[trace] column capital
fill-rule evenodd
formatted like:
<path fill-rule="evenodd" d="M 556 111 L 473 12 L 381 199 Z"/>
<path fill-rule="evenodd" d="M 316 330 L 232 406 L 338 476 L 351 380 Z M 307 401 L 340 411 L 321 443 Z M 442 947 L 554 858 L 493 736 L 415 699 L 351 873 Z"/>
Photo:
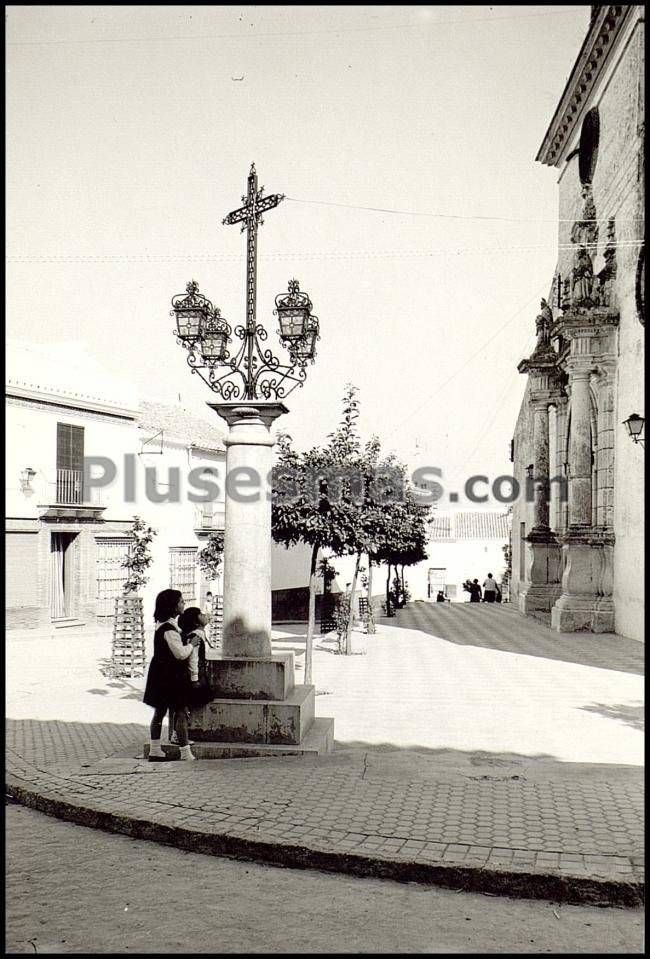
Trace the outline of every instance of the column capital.
<path fill-rule="evenodd" d="M 243 400 L 219 403 L 210 403 L 206 404 L 232 427 L 244 423 L 260 423 L 269 428 L 275 420 L 281 415 L 288 412 L 288 408 L 283 403 L 274 401 Z"/>
<path fill-rule="evenodd" d="M 577 380 L 588 379 L 594 371 L 595 365 L 593 358 L 590 356 L 577 356 L 575 357 L 568 357 L 566 361 L 566 367 L 570 383 Z"/>
<path fill-rule="evenodd" d="M 537 411 L 541 411 L 546 410 L 552 401 L 551 396 L 552 396 L 551 391 L 542 390 L 538 391 L 531 391 L 529 397 L 529 401 L 531 408 Z"/>

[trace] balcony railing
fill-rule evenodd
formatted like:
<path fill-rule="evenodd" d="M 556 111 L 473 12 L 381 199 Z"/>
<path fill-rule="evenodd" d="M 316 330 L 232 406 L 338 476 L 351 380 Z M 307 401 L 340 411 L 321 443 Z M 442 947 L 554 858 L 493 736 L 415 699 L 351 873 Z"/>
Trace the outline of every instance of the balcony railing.
<path fill-rule="evenodd" d="M 80 505 L 84 502 L 83 475 L 83 471 L 79 470 L 65 469 L 57 469 L 56 490 L 56 500 L 57 504 L 68 505 Z"/>
<path fill-rule="evenodd" d="M 225 510 L 223 506 L 220 508 L 215 508 L 197 507 L 195 511 L 195 529 L 212 530 L 223 530 L 225 526 Z"/>

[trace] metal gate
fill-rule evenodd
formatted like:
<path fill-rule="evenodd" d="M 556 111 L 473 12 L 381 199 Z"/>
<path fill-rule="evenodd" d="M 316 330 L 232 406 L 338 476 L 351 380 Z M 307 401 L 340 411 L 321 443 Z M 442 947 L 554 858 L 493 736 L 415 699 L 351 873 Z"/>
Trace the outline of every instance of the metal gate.
<path fill-rule="evenodd" d="M 128 570 L 122 566 L 122 562 L 127 557 L 131 539 L 127 537 L 123 538 L 96 539 L 97 552 L 96 567 L 97 576 L 96 609 L 96 615 L 101 618 L 112 618 L 114 614 L 115 599 L 122 595 L 123 586 L 128 576 Z"/>

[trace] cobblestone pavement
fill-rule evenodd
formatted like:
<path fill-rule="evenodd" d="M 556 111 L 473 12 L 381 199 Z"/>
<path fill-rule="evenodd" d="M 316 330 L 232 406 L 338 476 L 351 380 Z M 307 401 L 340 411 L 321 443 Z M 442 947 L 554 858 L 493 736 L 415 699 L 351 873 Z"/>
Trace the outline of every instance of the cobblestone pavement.
<path fill-rule="evenodd" d="M 141 759 L 147 726 L 124 720 L 138 708 L 138 689 L 107 689 L 98 687 L 86 691 L 103 708 L 102 720 L 57 721 L 40 713 L 25 697 L 7 721 L 7 784 L 24 803 L 73 821 L 175 844 L 185 848 L 291 865 L 430 882 L 462 888 L 575 901 L 637 903 L 643 887 L 642 770 L 633 764 L 575 763 L 521 754 L 480 750 L 398 748 L 338 741 L 334 755 L 322 757 L 147 763 Z M 337 669 L 372 666 L 371 657 L 332 657 L 323 654 Z M 514 611 L 499 610 L 493 622 L 518 624 Z M 64 716 L 87 716 L 69 700 L 62 707 Z M 390 632 L 377 638 L 381 656 L 389 655 Z M 482 608 L 456 612 L 489 618 L 493 610 Z M 611 659 L 617 661 L 619 636 L 608 639 Z M 417 603 L 401 615 L 423 618 Z M 120 722 L 105 721 L 110 714 L 123 717 Z M 565 637 L 557 638 L 554 649 L 561 649 Z M 76 681 L 65 688 L 73 697 Z M 128 700 L 109 700 L 112 692 Z"/>
<path fill-rule="evenodd" d="M 637 953 L 642 951 L 643 913 L 641 909 L 601 908 L 464 893 L 429 886 L 288 869 L 198 854 L 58 821 L 23 806 L 7 805 L 5 947 L 8 953 L 135 953 L 196 955 L 206 953 L 449 953 Z M 159 907 L 178 902 L 180 896 L 187 902 L 183 910 Z"/>

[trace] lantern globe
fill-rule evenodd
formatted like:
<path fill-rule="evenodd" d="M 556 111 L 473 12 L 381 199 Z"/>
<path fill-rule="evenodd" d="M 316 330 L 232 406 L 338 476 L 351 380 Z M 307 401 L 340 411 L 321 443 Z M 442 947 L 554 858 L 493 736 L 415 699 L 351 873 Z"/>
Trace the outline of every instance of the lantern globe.
<path fill-rule="evenodd" d="M 202 324 L 200 332 L 200 349 L 203 360 L 209 365 L 214 365 L 227 359 L 231 332 L 231 327 L 221 315 L 219 308 L 215 308 Z"/>
<path fill-rule="evenodd" d="M 637 413 L 632 413 L 623 423 L 626 427 L 629 434 L 636 443 L 642 432 L 644 427 L 645 419 Z"/>
<path fill-rule="evenodd" d="M 274 312 L 278 317 L 279 323 L 279 334 L 282 340 L 294 343 L 305 335 L 312 305 L 308 295 L 300 291 L 298 281 L 294 279 L 288 282 L 288 293 L 279 295 L 275 297 L 276 308 Z"/>
<path fill-rule="evenodd" d="M 193 280 L 186 285 L 187 296 L 179 295 L 172 298 L 172 313 L 176 318 L 176 335 L 181 342 L 188 345 L 192 345 L 197 342 L 201 334 L 201 328 L 213 310 L 212 303 L 198 292 L 198 284 Z"/>

